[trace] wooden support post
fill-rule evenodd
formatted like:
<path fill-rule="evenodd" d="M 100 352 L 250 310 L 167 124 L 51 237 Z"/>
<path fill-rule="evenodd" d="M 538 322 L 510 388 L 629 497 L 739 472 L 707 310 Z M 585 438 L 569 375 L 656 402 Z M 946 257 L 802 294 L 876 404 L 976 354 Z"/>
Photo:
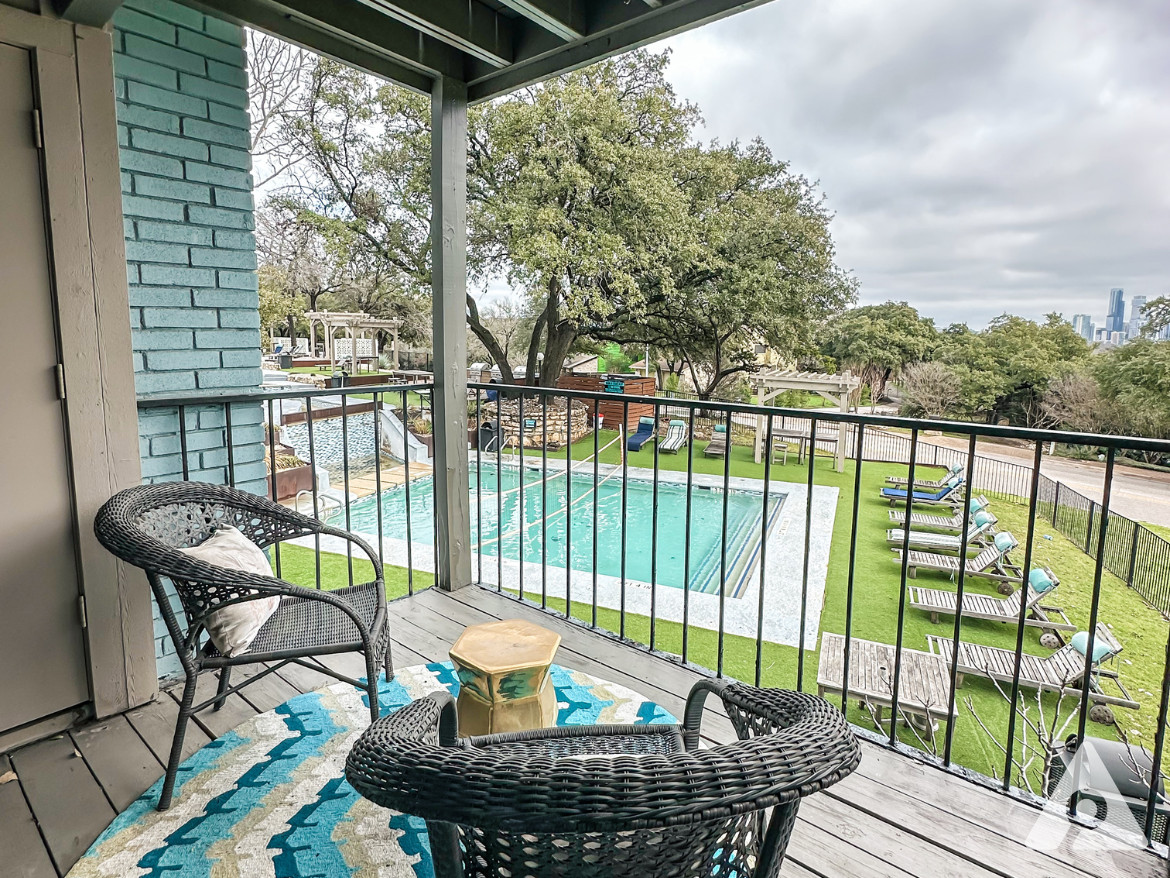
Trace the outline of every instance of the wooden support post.
<path fill-rule="evenodd" d="M 469 498 L 469 463 L 467 446 L 466 299 L 467 228 L 466 224 L 467 84 L 441 76 L 435 80 L 432 92 L 432 158 L 431 183 L 432 205 L 432 259 L 434 382 L 434 492 L 439 588 L 453 591 L 472 582 Z"/>

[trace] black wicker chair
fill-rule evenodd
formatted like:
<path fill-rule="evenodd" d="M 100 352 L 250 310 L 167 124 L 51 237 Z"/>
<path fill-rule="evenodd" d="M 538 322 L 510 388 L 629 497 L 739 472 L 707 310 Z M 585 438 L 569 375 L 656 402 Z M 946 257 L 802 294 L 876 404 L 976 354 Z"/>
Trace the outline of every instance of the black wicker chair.
<path fill-rule="evenodd" d="M 699 682 L 690 692 L 683 726 L 614 726 L 568 727 L 458 740 L 454 702 L 446 692 L 430 695 L 373 724 L 356 743 L 347 760 L 346 777 L 362 796 L 380 805 L 426 819 L 437 878 L 526 878 L 530 876 L 625 876 L 632 878 L 711 876 L 738 878 L 778 875 L 802 797 L 831 785 L 853 771 L 861 758 L 857 742 L 839 711 L 812 695 L 713 680 Z M 719 694 L 741 740 L 710 749 L 698 749 L 703 703 L 708 692 Z"/>
<path fill-rule="evenodd" d="M 383 666 L 388 680 L 392 675 L 389 628 L 382 566 L 376 553 L 360 538 L 283 507 L 263 497 L 223 486 L 190 481 L 137 486 L 120 492 L 107 501 L 96 516 L 95 533 L 104 546 L 115 555 L 145 571 L 186 676 L 175 733 L 158 808 L 165 811 L 170 805 L 188 718 L 210 705 L 219 710 L 227 696 L 289 663 L 301 664 L 368 690 L 372 720 L 378 719 L 378 669 Z M 330 591 L 302 587 L 278 579 L 213 566 L 177 550 L 202 543 L 220 525 L 232 525 L 261 548 L 296 537 L 318 534 L 343 538 L 359 546 L 369 558 L 375 571 L 375 581 Z M 280 606 L 259 631 L 246 653 L 233 658 L 220 654 L 206 636 L 205 620 L 216 608 L 280 594 Z M 368 679 L 364 684 L 332 670 L 311 657 L 354 651 L 363 653 Z M 198 674 L 205 669 L 220 669 L 216 696 L 194 705 Z M 230 686 L 231 668 L 240 664 L 274 663 L 237 686 Z M 185 625 L 179 622 L 168 595 L 164 580 L 172 582 L 185 616 Z"/>

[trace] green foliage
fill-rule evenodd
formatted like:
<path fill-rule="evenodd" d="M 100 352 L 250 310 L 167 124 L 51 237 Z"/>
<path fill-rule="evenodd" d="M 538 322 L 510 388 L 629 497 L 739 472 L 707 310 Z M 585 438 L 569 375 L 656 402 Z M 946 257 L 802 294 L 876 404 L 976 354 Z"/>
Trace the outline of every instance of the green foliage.
<path fill-rule="evenodd" d="M 1039 426 L 1044 420 L 1041 402 L 1051 380 L 1070 371 L 1089 357 L 1089 344 L 1057 315 L 1049 315 L 1044 324 L 1005 314 L 994 320 L 982 332 L 973 332 L 964 325 L 952 325 L 943 332 L 935 356 L 958 376 L 961 389 L 960 411 L 969 418 L 985 417 L 992 420 L 1004 419 L 1027 426 Z"/>
<path fill-rule="evenodd" d="M 1170 325 L 1170 296 L 1160 296 L 1147 302 L 1142 313 L 1145 318 L 1145 322 L 1142 328 L 1142 335 L 1151 336 L 1156 334 L 1166 327 Z"/>
<path fill-rule="evenodd" d="M 870 390 L 873 400 L 884 398 L 887 381 L 898 375 L 908 364 L 930 358 L 938 343 L 938 334 L 932 319 L 921 317 L 916 309 L 904 302 L 888 301 L 882 304 L 854 308 L 835 318 L 825 329 L 821 345 L 823 354 L 835 360 L 839 368 L 851 369 Z"/>
<path fill-rule="evenodd" d="M 1146 339 L 1139 339 L 1112 350 L 1100 357 L 1094 366 L 1093 372 L 1100 387 L 1102 397 L 1109 403 L 1105 411 L 1106 429 L 1110 432 L 1157 438 L 1170 438 L 1170 341 L 1157 342 Z M 1156 462 L 1161 455 L 1150 455 L 1150 462 Z"/>
<path fill-rule="evenodd" d="M 633 362 L 617 343 L 609 343 L 602 348 L 603 353 L 599 357 L 599 371 L 610 373 L 629 373 Z"/>

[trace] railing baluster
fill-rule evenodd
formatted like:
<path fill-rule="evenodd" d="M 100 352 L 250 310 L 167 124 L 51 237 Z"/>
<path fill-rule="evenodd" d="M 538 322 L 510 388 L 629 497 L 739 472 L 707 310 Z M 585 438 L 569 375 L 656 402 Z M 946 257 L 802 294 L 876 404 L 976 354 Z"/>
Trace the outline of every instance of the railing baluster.
<path fill-rule="evenodd" d="M 475 480 L 476 488 L 476 581 L 482 585 L 483 579 L 483 531 L 482 508 L 482 471 L 481 462 L 483 450 L 480 446 L 481 403 L 479 390 L 475 388 L 475 417 L 474 426 L 476 438 Z"/>
<path fill-rule="evenodd" d="M 759 590 L 757 606 L 756 646 L 754 683 L 758 688 L 761 684 L 762 670 L 762 655 L 763 623 L 765 604 L 767 545 L 769 530 L 769 505 L 770 473 L 773 454 L 772 450 L 773 438 L 773 415 L 767 414 L 763 484 L 762 515 L 760 533 L 759 566 Z"/>
<path fill-rule="evenodd" d="M 690 559 L 691 532 L 695 430 L 695 410 L 692 406 L 689 410 L 685 520 L 684 527 L 683 612 L 681 658 L 684 664 L 688 661 L 689 610 L 691 588 L 690 575 Z"/>
<path fill-rule="evenodd" d="M 268 399 L 269 470 L 270 493 L 273 503 L 278 502 L 277 479 L 277 458 L 275 446 L 275 426 L 273 408 L 273 399 Z M 282 574 L 281 561 L 280 542 L 278 541 L 273 544 L 276 577 L 280 579 Z M 181 434 L 182 441 L 184 464 L 186 470 L 186 459 L 185 420 L 183 407 L 179 407 L 180 422 L 185 432 Z"/>
<path fill-rule="evenodd" d="M 954 619 L 951 656 L 958 657 L 960 640 L 963 602 L 965 591 L 967 548 L 970 531 L 971 509 L 975 469 L 976 436 L 973 432 L 969 438 L 968 452 L 965 467 L 965 482 L 962 507 L 963 521 L 960 534 L 959 567 L 957 581 L 956 613 Z M 951 661 L 944 752 L 944 765 L 950 766 L 951 761 L 954 727 L 953 717 L 957 698 L 958 661 Z M 907 520 L 905 527 L 910 528 L 910 521 Z M 908 489 L 913 490 L 912 483 Z M 1021 622 L 1020 631 L 1024 627 Z"/>
<path fill-rule="evenodd" d="M 503 476 L 502 453 L 503 440 L 502 429 L 502 406 L 503 398 L 500 391 L 496 391 L 496 416 L 494 426 L 494 430 L 496 450 L 496 481 L 497 511 L 495 544 L 497 561 L 497 592 L 503 592 L 503 541 L 504 537 L 503 502 Z"/>
<path fill-rule="evenodd" d="M 1157 781 L 1162 773 L 1161 769 L 1167 728 L 1168 714 L 1170 707 L 1170 628 L 1168 628 L 1168 636 L 1164 659 L 1162 686 L 1154 749 L 1152 756 L 1151 771 L 1148 781 L 1148 791 L 1145 818 L 1143 822 L 1143 830 L 1147 840 L 1152 841 L 1155 819 L 1155 808 L 1159 798 L 1159 785 Z"/>
<path fill-rule="evenodd" d="M 842 681 L 842 698 L 841 705 L 842 713 L 847 715 L 849 687 L 853 607 L 855 588 L 856 548 L 863 461 L 864 424 L 859 424 L 856 433 L 854 490 L 850 536 L 850 543 L 848 564 Z"/>
<path fill-rule="evenodd" d="M 401 392 L 401 406 L 400 411 L 402 426 L 404 492 L 406 535 L 407 575 L 408 596 L 414 594 L 413 581 L 414 568 L 413 560 L 412 517 L 410 463 L 408 400 L 407 392 L 404 388 Z M 438 569 L 436 566 L 434 575 L 437 581 Z"/>
<path fill-rule="evenodd" d="M 566 452 L 565 489 L 566 493 L 564 570 L 565 570 L 565 616 L 572 618 L 572 576 L 573 568 L 571 547 L 572 533 L 572 518 L 574 510 L 573 483 L 572 397 L 566 397 Z"/>
<path fill-rule="evenodd" d="M 650 600 L 649 645 L 652 651 L 656 644 L 656 602 L 658 519 L 659 483 L 659 445 L 658 430 L 659 408 L 656 403 L 653 408 L 654 430 L 654 446 L 652 488 L 651 543 L 651 561 L 650 580 L 651 591 Z"/>
<path fill-rule="evenodd" d="M 524 577 L 526 537 L 525 478 L 524 455 L 526 424 L 524 413 L 525 392 L 523 388 L 519 393 L 518 412 L 519 438 L 518 486 L 518 494 L 519 500 L 517 533 L 518 545 L 519 573 L 518 591 L 520 599 L 524 599 Z"/>
<path fill-rule="evenodd" d="M 376 391 L 373 395 L 373 433 L 375 486 L 376 530 L 377 539 L 376 546 L 380 562 L 385 566 L 384 548 L 383 505 L 381 475 L 381 446 L 380 423 L 382 411 L 381 394 Z"/>
<path fill-rule="evenodd" d="M 190 470 L 188 458 L 188 449 L 187 432 L 185 416 L 186 407 L 181 405 L 177 407 L 180 446 L 182 479 L 186 481 L 190 480 Z M 275 470 L 275 458 L 273 457 L 272 461 L 273 473 Z M 273 475 L 273 487 L 275 490 L 275 478 Z M 271 401 L 269 401 L 269 410 L 271 415 Z"/>
<path fill-rule="evenodd" d="M 599 399 L 595 398 L 593 408 L 593 481 L 592 538 L 591 542 L 592 558 L 591 570 L 592 574 L 592 598 L 591 621 L 592 627 L 597 628 L 598 569 L 598 545 L 599 511 L 600 498 L 599 493 L 599 434 L 601 427 L 599 419 Z"/>
<path fill-rule="evenodd" d="M 1084 743 L 1086 725 L 1088 717 L 1092 676 L 1094 668 L 1093 656 L 1095 651 L 1096 629 L 1098 623 L 1104 566 L 1104 547 L 1108 529 L 1106 516 L 1110 505 L 1116 450 L 1111 445 L 1107 450 L 1101 510 L 1102 516 L 1098 531 L 1097 555 L 1094 567 L 1094 576 L 1085 654 L 1084 671 L 1080 696 L 1077 740 Z M 1080 790 L 1081 759 L 1075 759 L 1072 790 Z M 1076 796 L 1070 800 L 1069 815 L 1076 815 Z"/>
<path fill-rule="evenodd" d="M 804 667 L 805 663 L 805 641 L 807 621 L 808 582 L 810 566 L 812 515 L 813 507 L 817 426 L 817 421 L 814 415 L 809 422 L 809 440 L 807 456 L 806 506 L 803 547 L 800 614 L 797 650 L 797 690 L 803 692 Z"/>
<path fill-rule="evenodd" d="M 351 520 L 350 480 L 348 429 L 348 414 L 347 410 L 348 394 L 345 388 L 341 388 L 342 453 L 344 502 L 344 515 L 347 532 L 352 530 Z M 354 584 L 352 543 L 347 540 L 346 545 L 348 583 L 351 588 Z"/>
<path fill-rule="evenodd" d="M 895 652 L 895 662 L 891 690 L 890 728 L 889 743 L 892 747 L 896 742 L 901 666 L 904 637 L 904 625 L 907 591 L 910 532 L 910 524 L 912 517 L 919 434 L 919 430 L 916 426 L 911 433 L 909 464 L 906 503 L 906 516 L 903 536 L 902 557 L 900 567 L 900 583 Z"/>
<path fill-rule="evenodd" d="M 628 463 L 629 450 L 628 445 L 629 402 L 625 401 L 623 405 L 623 415 L 622 428 L 619 434 L 622 448 L 621 526 L 620 565 L 620 591 L 619 632 L 621 636 L 625 637 L 626 621 L 626 584 L 627 511 Z"/>
<path fill-rule="evenodd" d="M 1039 482 L 1043 448 L 1041 442 L 1036 442 L 1030 487 L 1029 512 L 1024 562 L 1022 573 L 1020 609 L 1017 620 L 1016 644 L 1008 719 L 1008 731 L 1004 775 L 1002 784 L 1005 791 L 1010 788 L 1013 763 L 1013 752 L 1017 721 L 1017 703 L 1019 696 L 1020 678 L 1028 604 L 1029 575 L 1033 558 Z M 957 649 L 952 653 L 957 656 Z"/>
<path fill-rule="evenodd" d="M 547 445 L 548 441 L 547 428 L 548 411 L 547 406 L 547 393 L 541 393 L 542 436 L 541 461 L 540 521 L 541 525 L 541 609 L 547 609 L 547 575 L 548 565 L 547 542 L 547 524 L 548 520 L 547 509 Z"/>
<path fill-rule="evenodd" d="M 233 428 L 231 410 L 231 403 L 224 403 L 225 429 L 225 435 L 227 454 L 227 482 L 229 486 L 234 488 L 236 484 L 235 475 L 234 447 Z"/>
<path fill-rule="evenodd" d="M 732 437 L 733 421 L 731 411 L 727 410 L 724 421 L 726 432 L 724 455 L 723 489 L 722 502 L 720 548 L 720 571 L 718 607 L 717 656 L 717 676 L 722 678 L 724 663 L 726 597 L 727 583 L 727 529 L 729 498 L 730 464 L 732 448 Z"/>
<path fill-rule="evenodd" d="M 304 398 L 306 413 L 306 427 L 310 461 L 311 477 L 311 492 L 314 518 L 320 520 L 319 497 L 319 490 L 317 474 L 317 463 L 315 451 L 314 430 L 312 407 L 312 397 L 307 394 Z M 321 536 L 318 532 L 314 535 L 315 551 L 315 586 L 318 591 L 322 588 Z"/>

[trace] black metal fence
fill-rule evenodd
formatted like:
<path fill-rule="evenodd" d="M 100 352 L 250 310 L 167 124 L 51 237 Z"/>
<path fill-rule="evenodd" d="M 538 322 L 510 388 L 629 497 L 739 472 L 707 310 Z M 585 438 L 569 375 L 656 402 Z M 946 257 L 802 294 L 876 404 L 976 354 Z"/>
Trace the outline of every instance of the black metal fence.
<path fill-rule="evenodd" d="M 948 423 L 946 429 L 969 440 L 965 453 L 922 441 L 939 423 L 887 417 L 539 388 L 510 388 L 502 401 L 499 385 L 471 384 L 467 403 L 481 448 L 469 453 L 470 513 L 468 550 L 480 584 L 673 660 L 706 667 L 717 675 L 827 694 L 855 722 L 877 728 L 881 743 L 963 773 L 966 757 L 955 753 L 955 725 L 960 716 L 987 729 L 1003 761 L 992 773 L 1006 792 L 1027 781 L 1035 769 L 1025 750 L 1038 744 L 1029 709 L 1043 691 L 1067 710 L 1060 736 L 1043 742 L 1050 757 L 1069 731 L 1085 742 L 1090 719 L 1112 722 L 1113 712 L 1140 706 L 1125 688 L 1103 624 L 1118 612 L 1102 581 L 1104 569 L 1127 571 L 1133 584 L 1163 581 L 1168 561 L 1137 525 L 1108 511 L 1117 450 L 1170 450 L 1169 442 Z M 273 472 L 261 489 L 274 498 L 372 537 L 384 565 L 400 568 L 407 595 L 420 587 L 418 571 L 439 570 L 432 483 L 419 478 L 418 438 L 400 429 L 397 448 L 385 433 L 397 419 L 382 414 L 387 404 L 407 409 L 408 394 L 442 392 L 427 384 L 143 400 L 142 413 L 174 412 L 175 468 L 157 476 L 237 483 L 243 447 L 263 446 Z M 1029 583 L 1039 518 L 1049 519 L 1098 560 L 1091 582 L 1069 583 L 1063 590 L 1080 589 L 1084 643 L 1074 649 L 1067 619 L 1033 598 Z M 819 449 L 836 450 L 842 428 L 851 471 L 832 475 L 834 495 L 821 492 L 829 461 L 811 453 L 799 465 L 775 463 L 768 452 L 758 466 L 729 440 L 726 451 L 693 440 L 702 425 L 723 424 L 731 439 L 754 437 L 761 417 L 765 449 L 778 431 L 806 430 Z M 1106 447 L 1104 503 L 1094 504 L 1041 476 L 1042 444 L 1053 440 Z M 978 492 L 1009 496 L 1028 505 L 1028 523 L 1015 548 L 990 551 L 967 509 Z M 1167 660 L 1148 674 L 1160 691 L 1140 693 L 1142 711 L 1158 718 L 1143 743 L 1152 744 L 1151 765 L 1162 766 L 1170 705 L 1170 626 L 1164 637 Z M 974 478 L 948 490 L 900 490 L 871 475 L 875 461 L 905 463 L 908 485 L 924 479 L 923 467 L 961 463 Z M 624 451 L 633 429 L 613 437 L 610 416 L 597 431 L 600 407 L 617 403 L 631 428 L 645 410 L 658 422 L 680 421 L 685 442 L 670 455 L 666 432 L 656 430 L 637 453 Z M 976 456 L 977 437 L 1016 438 L 1032 444 L 1034 465 L 1025 468 Z M 1058 683 L 1030 678 L 1028 668 L 1044 645 L 1056 646 L 1067 673 Z M 278 484 L 283 443 L 310 468 L 309 484 L 297 492 Z M 1001 627 L 966 619 L 972 593 L 987 607 L 988 584 L 1004 593 Z M 331 583 L 322 563 L 332 549 L 315 541 L 312 586 L 329 587 L 355 581 L 352 556 L 339 580 Z M 1150 839 L 1166 804 L 1149 778 L 1143 830 Z M 984 715 L 968 714 L 961 677 L 982 678 Z M 326 429 L 309 402 L 320 396 L 337 396 L 337 422 Z M 260 407 L 262 434 L 232 427 Z M 936 515 L 946 532 L 924 532 L 914 515 Z M 874 564 L 874 541 L 897 549 L 885 566 Z M 305 410 L 296 431 L 282 421 L 289 405 Z M 941 571 L 931 582 L 914 574 L 934 567 Z M 888 599 L 878 607 L 871 598 L 880 585 Z M 835 598 L 827 598 L 830 555 Z M 227 448 L 222 460 L 205 449 Z M 951 601 L 940 612 L 928 603 Z"/>

